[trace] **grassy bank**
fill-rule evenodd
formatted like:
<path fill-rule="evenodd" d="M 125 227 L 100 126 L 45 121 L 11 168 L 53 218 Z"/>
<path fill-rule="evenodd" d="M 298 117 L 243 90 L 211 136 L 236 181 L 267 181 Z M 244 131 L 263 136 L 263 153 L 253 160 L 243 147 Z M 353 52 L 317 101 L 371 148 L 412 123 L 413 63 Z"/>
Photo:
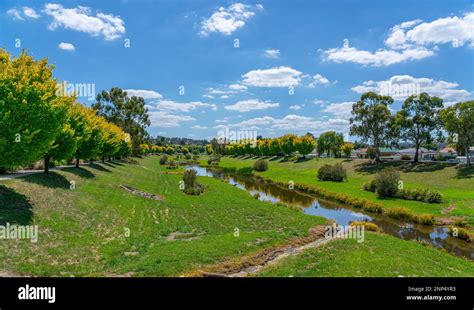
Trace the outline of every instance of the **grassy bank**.
<path fill-rule="evenodd" d="M 136 165 L 118 163 L 114 164 L 100 164 L 68 169 L 48 175 L 38 174 L 1 183 L 0 192 L 1 196 L 0 223 L 33 224 L 39 226 L 39 239 L 36 244 L 26 240 L 0 240 L 0 271 L 21 274 L 52 276 L 105 276 L 109 275 L 162 276 L 176 275 L 197 268 L 201 265 L 211 264 L 227 257 L 238 257 L 307 234 L 309 228 L 325 222 L 322 218 L 308 216 L 294 210 L 258 201 L 246 193 L 215 179 L 201 177 L 200 181 L 209 187 L 203 196 L 187 196 L 179 190 L 180 175 L 163 174 L 170 171 L 159 165 L 159 157 L 153 156 L 142 160 Z M 136 196 L 118 187 L 121 183 L 154 194 L 164 196 L 165 200 L 161 202 Z M 75 181 L 76 189 L 70 190 L 70 181 Z M 234 237 L 237 227 L 239 235 Z"/>
<path fill-rule="evenodd" d="M 440 163 L 425 163 L 415 164 L 410 162 L 373 164 L 366 160 L 351 160 L 328 158 L 316 158 L 305 161 L 297 162 L 283 162 L 279 159 L 269 161 L 269 170 L 258 174 L 284 183 L 290 181 L 315 186 L 337 193 L 342 193 L 354 197 L 382 204 L 384 208 L 397 208 L 402 207 L 407 208 L 416 214 L 432 214 L 439 218 L 453 216 L 465 218 L 471 226 L 474 225 L 474 168 L 464 169 L 459 169 L 451 165 Z M 444 198 L 443 203 L 435 204 L 391 198 L 381 199 L 376 197 L 374 193 L 362 190 L 363 184 L 374 178 L 377 172 L 388 167 L 394 167 L 400 172 L 405 188 L 425 188 L 440 192 Z M 327 182 L 319 181 L 316 177 L 316 172 L 323 164 L 342 163 L 348 173 L 348 182 Z M 257 158 L 239 158 L 223 157 L 220 162 L 220 166 L 242 168 L 240 167 L 252 166 Z M 456 207 L 445 214 L 449 206 Z"/>
<path fill-rule="evenodd" d="M 394 237 L 378 233 L 366 232 L 364 242 L 359 243 L 353 239 L 335 240 L 318 248 L 308 250 L 297 256 L 287 258 L 262 271 L 258 276 L 271 277 L 277 276 L 282 277 L 292 276 L 297 277 L 344 277 L 348 276 L 367 277 L 426 277 L 430 276 L 437 277 L 474 277 L 474 263 L 460 258 L 455 258 L 448 254 L 431 247 L 415 242 L 401 240 Z"/>

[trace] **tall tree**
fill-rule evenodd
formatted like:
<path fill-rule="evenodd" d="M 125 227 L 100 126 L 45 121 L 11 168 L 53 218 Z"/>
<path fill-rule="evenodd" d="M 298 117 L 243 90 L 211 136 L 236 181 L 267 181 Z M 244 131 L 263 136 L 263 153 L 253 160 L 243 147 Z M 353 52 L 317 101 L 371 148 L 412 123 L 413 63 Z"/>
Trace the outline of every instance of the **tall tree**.
<path fill-rule="evenodd" d="M 344 141 L 342 133 L 337 133 L 334 131 L 329 131 L 322 133 L 319 137 L 317 141 L 317 145 L 318 153 L 322 154 L 326 153 L 328 157 L 332 154 L 337 158 L 340 154 L 340 149 Z"/>
<path fill-rule="evenodd" d="M 298 137 L 295 141 L 295 146 L 298 152 L 305 158 L 307 154 L 311 153 L 313 150 L 316 144 L 315 140 L 312 135 L 304 135 L 306 136 Z"/>
<path fill-rule="evenodd" d="M 116 87 L 108 91 L 103 91 L 97 95 L 96 102 L 91 106 L 99 113 L 97 114 L 104 117 L 109 121 L 116 124 L 131 136 L 133 152 L 135 154 L 139 154 L 140 150 L 140 144 L 145 143 L 148 138 L 148 134 L 145 129 L 151 124 L 149 119 L 148 110 L 145 106 L 144 98 L 135 96 L 129 97 L 126 91 Z"/>
<path fill-rule="evenodd" d="M 468 101 L 466 102 L 458 103 L 453 106 L 441 110 L 440 117 L 446 130 L 452 135 L 451 140 L 463 149 L 467 159 L 467 164 L 471 166 L 470 147 L 474 145 L 474 101 Z"/>
<path fill-rule="evenodd" d="M 286 155 L 290 155 L 294 152 L 296 151 L 295 142 L 296 138 L 298 138 L 294 135 L 292 134 L 289 134 L 282 136 L 279 140 L 280 147 L 284 154 Z"/>
<path fill-rule="evenodd" d="M 0 49 L 0 169 L 25 165 L 40 160 L 48 150 L 62 129 L 66 118 L 67 107 L 61 97 L 56 94 L 57 81 L 52 77 L 53 66 L 48 64 L 48 59 L 36 60 L 24 51 L 16 58 L 12 58 L 7 51 Z"/>
<path fill-rule="evenodd" d="M 379 95 L 373 92 L 369 92 L 362 95 L 360 100 L 353 105 L 352 110 L 352 117 L 350 119 L 350 134 L 359 136 L 363 142 L 368 142 L 373 145 L 376 151 L 376 160 L 380 162 L 380 147 L 392 141 L 395 135 L 394 126 L 394 118 L 389 109 L 389 105 L 393 103 L 392 97 Z"/>
<path fill-rule="evenodd" d="M 401 129 L 401 138 L 406 141 L 414 144 L 416 150 L 414 159 L 414 163 L 419 161 L 419 150 L 421 146 L 425 146 L 429 144 L 433 141 L 433 135 L 434 131 L 439 131 L 441 127 L 441 123 L 438 114 L 439 110 L 443 107 L 443 100 L 437 97 L 431 97 L 426 93 L 422 93 L 418 96 L 411 96 L 407 98 L 403 104 L 401 109 L 396 116 L 396 123 Z"/>

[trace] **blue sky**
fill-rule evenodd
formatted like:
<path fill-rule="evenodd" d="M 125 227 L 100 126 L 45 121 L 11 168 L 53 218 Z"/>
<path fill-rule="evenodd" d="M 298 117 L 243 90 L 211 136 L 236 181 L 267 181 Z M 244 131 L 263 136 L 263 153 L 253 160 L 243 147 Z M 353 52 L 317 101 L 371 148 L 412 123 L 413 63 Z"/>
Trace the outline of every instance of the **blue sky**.
<path fill-rule="evenodd" d="M 330 129 L 348 134 L 350 108 L 363 92 L 370 90 L 390 95 L 397 100 L 391 108 L 396 111 L 406 96 L 419 91 L 442 97 L 447 105 L 473 98 L 474 84 L 474 6 L 468 1 L 262 1 L 255 2 L 217 1 L 75 1 L 52 2 L 4 0 L 0 4 L 0 45 L 16 56 L 24 47 L 37 58 L 47 57 L 56 67 L 55 74 L 58 79 L 73 84 L 87 84 L 97 92 L 117 86 L 145 97 L 150 110 L 152 123 L 149 134 L 211 139 L 225 126 L 231 130 L 252 130 L 266 137 L 278 136 L 288 132 L 303 134 L 309 131 L 317 135 Z M 87 104 L 94 103 L 87 97 L 94 94 L 83 94 L 78 100 Z"/>

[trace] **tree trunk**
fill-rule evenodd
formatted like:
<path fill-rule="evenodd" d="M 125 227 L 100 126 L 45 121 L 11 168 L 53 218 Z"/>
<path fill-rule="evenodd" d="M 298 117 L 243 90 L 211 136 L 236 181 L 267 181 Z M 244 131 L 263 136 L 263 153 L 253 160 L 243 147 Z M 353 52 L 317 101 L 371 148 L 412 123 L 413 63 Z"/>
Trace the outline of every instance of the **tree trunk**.
<path fill-rule="evenodd" d="M 105 163 L 105 156 L 102 156 L 102 163 Z"/>
<path fill-rule="evenodd" d="M 465 147 L 466 157 L 466 161 L 467 165 L 471 165 L 470 154 L 470 147 L 468 146 Z"/>
<path fill-rule="evenodd" d="M 91 166 L 93 163 L 93 159 L 91 157 L 90 162 Z"/>
<path fill-rule="evenodd" d="M 49 168 L 50 158 L 49 156 L 45 156 L 44 159 L 44 171 L 47 175 L 49 172 Z"/>
<path fill-rule="evenodd" d="M 79 160 L 80 162 L 79 158 L 76 158 L 76 168 L 79 168 Z"/>
<path fill-rule="evenodd" d="M 419 154 L 419 143 L 417 143 L 416 146 L 416 151 L 414 159 L 415 164 L 416 163 L 418 163 L 419 159 L 418 152 Z"/>

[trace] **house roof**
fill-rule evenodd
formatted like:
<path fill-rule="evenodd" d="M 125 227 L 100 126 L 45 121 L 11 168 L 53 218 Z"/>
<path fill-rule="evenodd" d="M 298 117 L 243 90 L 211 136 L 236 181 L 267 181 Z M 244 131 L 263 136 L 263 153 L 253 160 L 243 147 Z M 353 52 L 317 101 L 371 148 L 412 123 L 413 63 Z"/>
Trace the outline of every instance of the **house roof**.
<path fill-rule="evenodd" d="M 408 148 L 406 149 L 400 150 L 397 152 L 404 153 L 414 153 L 416 152 L 416 148 Z M 427 152 L 434 152 L 428 149 L 423 147 L 422 147 L 418 149 L 420 150 L 418 151 L 426 153 Z"/>
<path fill-rule="evenodd" d="M 457 151 L 454 148 L 450 147 L 446 147 L 442 149 L 438 152 L 445 153 L 454 153 Z"/>
<path fill-rule="evenodd" d="M 396 153 L 400 151 L 397 149 L 392 148 L 388 148 L 382 147 L 383 148 L 379 148 L 379 151 L 382 153 Z"/>

